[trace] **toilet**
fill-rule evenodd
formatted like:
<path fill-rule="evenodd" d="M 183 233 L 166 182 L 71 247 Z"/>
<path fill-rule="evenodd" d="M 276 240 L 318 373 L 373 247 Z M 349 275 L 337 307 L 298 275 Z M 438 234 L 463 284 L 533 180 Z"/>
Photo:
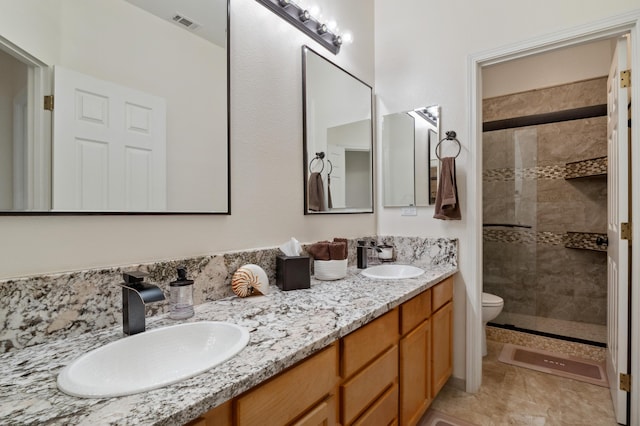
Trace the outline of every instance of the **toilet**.
<path fill-rule="evenodd" d="M 494 319 L 499 315 L 502 310 L 504 305 L 504 301 L 501 297 L 488 293 L 482 292 L 482 320 L 483 324 L 482 337 L 482 355 L 487 356 L 486 332 L 486 326 L 488 322 Z"/>

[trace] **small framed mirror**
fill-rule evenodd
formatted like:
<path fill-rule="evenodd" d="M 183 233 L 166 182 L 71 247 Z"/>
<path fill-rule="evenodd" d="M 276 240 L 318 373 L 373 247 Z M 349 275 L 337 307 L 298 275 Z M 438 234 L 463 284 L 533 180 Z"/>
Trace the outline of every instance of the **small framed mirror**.
<path fill-rule="evenodd" d="M 426 206 L 434 203 L 437 187 L 438 166 L 439 162 L 435 153 L 435 149 L 440 139 L 440 107 L 436 105 L 385 115 L 382 122 L 382 152 L 383 206 L 389 207 Z"/>
<path fill-rule="evenodd" d="M 373 147 L 372 88 L 359 79 L 315 52 L 307 46 L 302 47 L 303 85 L 303 137 L 304 151 L 303 155 L 304 171 L 305 214 L 366 213 L 373 213 Z"/>

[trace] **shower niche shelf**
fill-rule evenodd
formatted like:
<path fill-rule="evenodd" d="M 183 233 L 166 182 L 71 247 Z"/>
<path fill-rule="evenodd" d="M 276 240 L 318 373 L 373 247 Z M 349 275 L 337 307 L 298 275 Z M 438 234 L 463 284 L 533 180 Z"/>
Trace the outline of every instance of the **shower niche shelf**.
<path fill-rule="evenodd" d="M 606 177 L 608 168 L 607 163 L 607 156 L 566 163 L 565 168 L 565 179 L 569 180 L 593 177 Z"/>
<path fill-rule="evenodd" d="M 567 232 L 565 239 L 565 247 L 567 248 L 603 252 L 607 252 L 608 241 L 607 234 L 584 232 Z"/>

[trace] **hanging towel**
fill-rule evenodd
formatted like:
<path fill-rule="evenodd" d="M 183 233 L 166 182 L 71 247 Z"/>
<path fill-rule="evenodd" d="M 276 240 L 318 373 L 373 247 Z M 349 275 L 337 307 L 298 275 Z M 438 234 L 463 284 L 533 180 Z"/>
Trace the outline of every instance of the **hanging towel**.
<path fill-rule="evenodd" d="M 461 220 L 461 214 L 456 181 L 455 157 L 443 157 L 442 161 L 436 197 L 434 218 L 445 220 Z"/>
<path fill-rule="evenodd" d="M 317 172 L 310 173 L 308 184 L 308 206 L 309 210 L 314 211 L 325 211 L 324 188 L 322 179 L 321 174 Z"/>

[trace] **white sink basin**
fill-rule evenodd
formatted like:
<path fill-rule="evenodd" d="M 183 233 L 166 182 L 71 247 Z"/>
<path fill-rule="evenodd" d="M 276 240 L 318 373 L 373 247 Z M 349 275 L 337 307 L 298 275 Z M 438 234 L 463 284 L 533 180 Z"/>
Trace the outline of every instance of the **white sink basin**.
<path fill-rule="evenodd" d="M 244 328 L 231 323 L 203 321 L 181 324 L 152 330 L 121 339 L 86 353 L 61 370 L 57 382 L 59 390 L 74 396 L 89 398 L 103 398 L 129 395 L 162 387 L 199 374 L 229 359 L 243 349 L 248 344 L 249 332 Z"/>
<path fill-rule="evenodd" d="M 368 278 L 381 279 L 402 279 L 418 277 L 424 273 L 423 269 L 411 265 L 389 264 L 383 264 L 364 269 L 361 273 Z"/>

